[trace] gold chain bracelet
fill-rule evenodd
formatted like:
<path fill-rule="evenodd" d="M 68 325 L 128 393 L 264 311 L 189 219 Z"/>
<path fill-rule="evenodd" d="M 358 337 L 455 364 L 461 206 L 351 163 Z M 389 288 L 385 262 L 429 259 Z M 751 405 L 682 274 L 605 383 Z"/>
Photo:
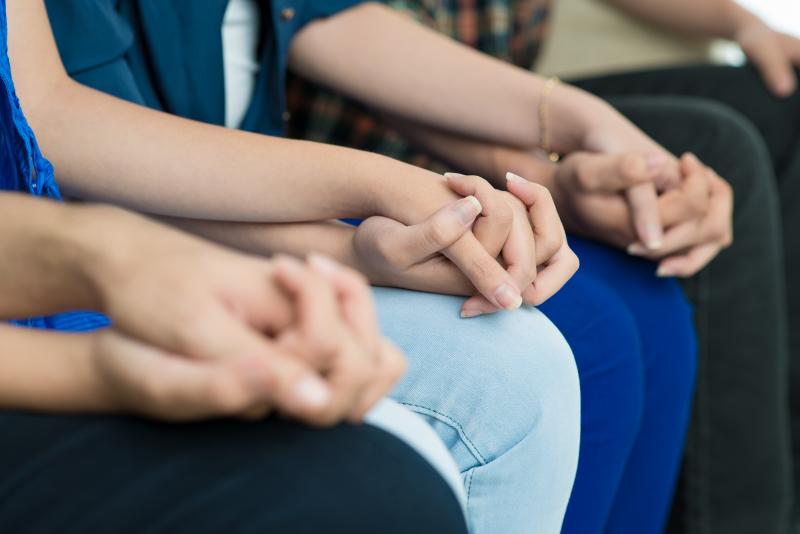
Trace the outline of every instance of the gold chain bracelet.
<path fill-rule="evenodd" d="M 551 162 L 555 163 L 560 160 L 560 155 L 551 150 L 551 130 L 549 127 L 549 111 L 548 100 L 553 90 L 560 82 L 559 77 L 551 77 L 546 80 L 542 89 L 539 105 L 540 146 L 544 151 Z"/>

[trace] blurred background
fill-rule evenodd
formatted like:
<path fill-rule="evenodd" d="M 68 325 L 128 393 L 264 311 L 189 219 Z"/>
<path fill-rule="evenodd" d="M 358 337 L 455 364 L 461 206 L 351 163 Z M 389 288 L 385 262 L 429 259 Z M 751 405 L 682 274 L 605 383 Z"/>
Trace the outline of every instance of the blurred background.
<path fill-rule="evenodd" d="M 595 74 L 706 62 L 741 64 L 744 58 L 737 46 L 726 43 L 690 39 L 664 30 L 635 19 L 612 7 L 604 0 L 558 0 L 552 15 L 551 33 L 546 46 L 535 67 L 543 75 L 558 75 L 565 79 L 591 76 Z M 800 36 L 800 0 L 737 0 L 743 5 L 758 14 L 777 29 Z"/>
<path fill-rule="evenodd" d="M 740 4 L 757 13 L 760 15 L 777 29 L 787 32 L 794 33 L 800 36 L 800 1 L 796 0 L 738 0 Z"/>

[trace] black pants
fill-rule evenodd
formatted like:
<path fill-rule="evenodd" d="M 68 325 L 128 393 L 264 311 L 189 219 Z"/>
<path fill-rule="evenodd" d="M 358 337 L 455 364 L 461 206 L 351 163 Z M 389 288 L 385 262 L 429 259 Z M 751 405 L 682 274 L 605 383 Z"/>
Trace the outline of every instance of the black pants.
<path fill-rule="evenodd" d="M 688 438 L 685 462 L 669 532 L 696 534 L 785 534 L 789 529 L 793 490 L 790 436 L 793 432 L 795 460 L 800 450 L 800 238 L 800 94 L 782 101 L 769 95 L 754 69 L 700 66 L 607 76 L 577 81 L 577 85 L 611 101 L 656 139 L 674 152 L 692 151 L 732 183 L 735 193 L 735 244 L 686 286 L 697 306 L 701 358 L 693 424 Z"/>
<path fill-rule="evenodd" d="M 105 417 L 66 417 L 0 413 L 0 532 L 9 534 L 44 533 L 96 534 L 101 533 L 238 533 L 341 534 L 418 533 L 466 534 L 466 528 L 456 498 L 432 467 L 402 442 L 370 426 L 342 426 L 328 430 L 315 430 L 275 419 L 259 423 L 225 421 L 185 425 L 168 425 L 141 420 Z"/>

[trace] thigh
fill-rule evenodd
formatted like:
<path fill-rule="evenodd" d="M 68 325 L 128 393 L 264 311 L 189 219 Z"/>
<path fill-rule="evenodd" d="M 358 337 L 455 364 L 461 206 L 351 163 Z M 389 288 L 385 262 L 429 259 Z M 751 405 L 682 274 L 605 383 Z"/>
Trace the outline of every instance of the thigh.
<path fill-rule="evenodd" d="M 115 417 L 74 417 L 5 413 L 0 416 L 0 532 L 52 533 L 141 532 L 160 533 L 279 532 L 315 533 L 325 531 L 370 533 L 375 532 L 412 533 L 420 528 L 465 533 L 459 505 L 452 492 L 428 463 L 393 436 L 370 426 L 343 426 L 321 431 L 277 419 L 254 423 L 223 421 L 182 425 L 173 425 Z"/>
<path fill-rule="evenodd" d="M 601 533 L 606 524 L 629 457 L 642 423 L 645 388 L 640 336 L 631 312 L 614 291 L 591 274 L 591 266 L 582 261 L 582 267 L 566 285 L 540 308 L 561 330 L 574 352 L 581 383 L 581 442 L 578 469 L 563 528 L 564 534 Z"/>
<path fill-rule="evenodd" d="M 692 311 L 677 281 L 655 277 L 655 265 L 600 244 L 571 237 L 570 242 L 585 269 L 621 303 L 629 313 L 640 343 L 642 378 L 641 421 L 626 460 L 604 532 L 624 533 L 633 532 L 644 534 L 662 532 L 669 509 L 681 460 L 693 393 L 696 365 L 696 341 Z"/>
<path fill-rule="evenodd" d="M 374 292 L 382 331 L 407 354 L 409 361 L 407 374 L 391 394 L 392 398 L 426 418 L 447 445 L 462 473 L 467 493 L 467 511 L 471 532 L 536 533 L 556 532 L 560 528 L 574 478 L 579 446 L 580 398 L 577 373 L 571 351 L 562 336 L 549 320 L 536 309 L 523 309 L 470 319 L 461 319 L 458 313 L 464 298 L 387 288 L 376 288 Z"/>
<path fill-rule="evenodd" d="M 735 190 L 734 244 L 720 254 L 706 269 L 687 282 L 686 289 L 694 305 L 699 347 L 698 388 L 678 503 L 683 512 L 680 523 L 691 532 L 706 532 L 705 528 L 733 533 L 781 533 L 785 527 L 791 493 L 787 397 L 787 333 L 779 203 L 767 150 L 754 127 L 731 109 L 709 100 L 681 97 L 633 97 L 612 99 L 613 103 L 639 126 L 674 153 L 692 151 L 729 181 Z"/>

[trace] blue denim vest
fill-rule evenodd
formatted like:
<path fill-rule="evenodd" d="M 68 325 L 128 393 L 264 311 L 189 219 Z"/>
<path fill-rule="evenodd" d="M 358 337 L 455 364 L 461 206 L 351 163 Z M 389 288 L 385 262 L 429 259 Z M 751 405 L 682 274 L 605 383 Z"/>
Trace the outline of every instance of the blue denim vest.
<path fill-rule="evenodd" d="M 8 55 L 7 35 L 6 0 L 0 0 L 0 190 L 7 191 L 23 192 L 31 195 L 60 200 L 61 196 L 55 180 L 52 165 L 43 157 L 33 133 L 24 116 L 14 88 Z M 104 316 L 90 312 L 72 312 L 49 317 L 30 318 L 13 322 L 17 324 L 32 327 L 76 331 L 92 330 L 106 326 L 109 322 Z"/>
<path fill-rule="evenodd" d="M 225 116 L 223 54 L 220 33 L 228 0 L 46 0 L 48 13 L 60 54 L 68 72 L 76 81 L 125 100 L 205 123 L 223 125 Z M 262 33 L 259 52 L 260 68 L 250 106 L 241 126 L 243 130 L 277 136 L 284 135 L 285 88 L 288 52 L 293 37 L 307 24 L 359 4 L 362 0 L 259 0 Z"/>

